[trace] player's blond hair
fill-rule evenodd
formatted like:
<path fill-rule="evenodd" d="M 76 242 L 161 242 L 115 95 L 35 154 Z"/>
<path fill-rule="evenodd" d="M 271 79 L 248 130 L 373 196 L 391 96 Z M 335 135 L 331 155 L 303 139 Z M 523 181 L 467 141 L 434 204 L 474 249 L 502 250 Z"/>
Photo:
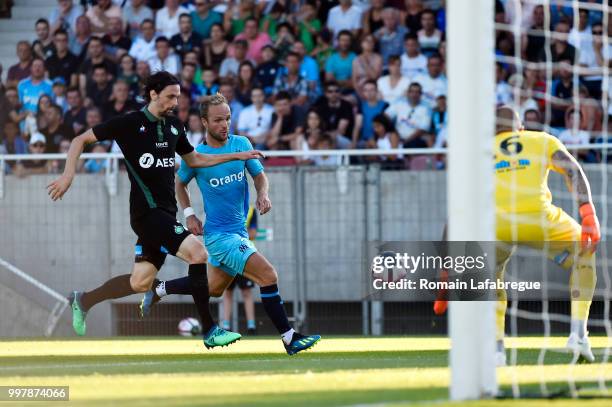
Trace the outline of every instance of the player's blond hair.
<path fill-rule="evenodd" d="M 203 101 L 201 102 L 199 112 L 200 110 L 200 117 L 208 119 L 208 113 L 210 106 L 216 106 L 224 104 L 229 104 L 226 98 L 220 93 L 215 94 L 210 96 L 205 97 Z"/>

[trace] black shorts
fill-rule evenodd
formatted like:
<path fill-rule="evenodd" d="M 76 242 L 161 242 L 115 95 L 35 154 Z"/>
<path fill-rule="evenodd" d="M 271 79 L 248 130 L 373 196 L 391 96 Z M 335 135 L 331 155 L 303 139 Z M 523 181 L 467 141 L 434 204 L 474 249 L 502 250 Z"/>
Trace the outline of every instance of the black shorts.
<path fill-rule="evenodd" d="M 176 255 L 181 244 L 190 233 L 181 223 L 177 221 L 175 215 L 163 209 L 156 208 L 149 211 L 144 215 L 131 219 L 131 227 L 138 237 L 135 248 L 135 262 L 141 262 L 146 261 L 151 263 L 159 270 L 164 263 L 167 254 Z"/>
<path fill-rule="evenodd" d="M 255 285 L 252 281 L 245 277 L 239 274 L 238 274 L 227 288 L 229 290 L 233 290 L 236 286 L 237 285 L 241 290 L 244 289 L 249 289 L 254 287 Z"/>

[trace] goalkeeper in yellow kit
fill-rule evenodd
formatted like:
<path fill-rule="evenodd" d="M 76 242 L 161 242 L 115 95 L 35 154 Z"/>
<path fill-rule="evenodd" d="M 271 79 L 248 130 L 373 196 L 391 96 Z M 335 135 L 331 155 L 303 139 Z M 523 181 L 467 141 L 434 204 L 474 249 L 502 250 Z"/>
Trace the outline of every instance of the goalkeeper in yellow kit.
<path fill-rule="evenodd" d="M 567 347 L 577 357 L 581 357 L 590 362 L 595 360 L 588 340 L 587 321 L 596 283 L 595 250 L 600 238 L 600 228 L 591 196 L 589 183 L 580 165 L 557 138 L 544 132 L 524 131 L 517 113 L 511 107 L 503 106 L 496 110 L 497 121 L 494 152 L 495 156 L 496 208 L 496 239 L 507 244 L 499 244 L 496 251 L 497 279 L 503 279 L 505 268 L 516 245 L 523 245 L 544 250 L 549 258 L 570 272 L 571 313 L 571 329 Z M 581 221 L 580 225 L 562 209 L 552 205 L 552 198 L 547 182 L 550 169 L 564 176 L 567 186 L 577 200 Z M 507 299 L 505 290 L 497 290 L 498 302 L 496 315 L 497 339 L 497 365 L 504 365 L 506 360 L 503 344 Z M 446 307 L 446 300 L 440 298 L 434 306 L 435 313 L 443 313 Z"/>

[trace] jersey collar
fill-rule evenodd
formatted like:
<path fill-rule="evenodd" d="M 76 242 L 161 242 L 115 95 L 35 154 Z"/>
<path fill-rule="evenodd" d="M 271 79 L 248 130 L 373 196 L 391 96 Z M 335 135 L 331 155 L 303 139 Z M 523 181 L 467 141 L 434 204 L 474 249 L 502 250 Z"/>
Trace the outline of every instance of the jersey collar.
<path fill-rule="evenodd" d="M 165 119 L 163 118 L 158 118 L 151 113 L 148 109 L 148 105 L 145 105 L 141 110 L 145 115 L 149 121 L 154 122 L 156 122 L 160 121 L 163 123 L 165 123 Z"/>

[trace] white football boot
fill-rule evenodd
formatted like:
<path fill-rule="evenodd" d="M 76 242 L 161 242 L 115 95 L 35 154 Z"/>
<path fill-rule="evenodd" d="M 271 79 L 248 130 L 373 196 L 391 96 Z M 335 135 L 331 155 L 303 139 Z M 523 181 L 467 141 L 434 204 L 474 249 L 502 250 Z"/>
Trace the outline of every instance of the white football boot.
<path fill-rule="evenodd" d="M 566 348 L 573 353 L 576 360 L 581 357 L 588 362 L 591 363 L 595 361 L 595 358 L 587 335 L 581 338 L 575 333 L 571 333 L 566 344 Z"/>

